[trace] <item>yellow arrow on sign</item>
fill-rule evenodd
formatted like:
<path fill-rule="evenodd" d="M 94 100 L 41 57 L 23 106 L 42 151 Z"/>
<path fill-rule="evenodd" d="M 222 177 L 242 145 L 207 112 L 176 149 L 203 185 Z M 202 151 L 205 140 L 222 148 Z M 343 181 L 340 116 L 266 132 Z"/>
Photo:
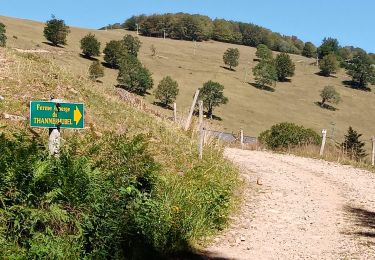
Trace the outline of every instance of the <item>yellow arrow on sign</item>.
<path fill-rule="evenodd" d="M 74 111 L 74 121 L 76 124 L 77 126 L 82 117 L 82 115 L 80 111 L 76 105 L 76 109 Z"/>

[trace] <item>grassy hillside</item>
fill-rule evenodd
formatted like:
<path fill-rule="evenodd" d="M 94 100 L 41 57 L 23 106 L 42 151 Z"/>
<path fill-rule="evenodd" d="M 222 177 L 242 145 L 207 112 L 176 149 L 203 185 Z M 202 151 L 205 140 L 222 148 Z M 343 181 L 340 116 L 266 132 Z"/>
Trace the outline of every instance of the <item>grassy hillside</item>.
<path fill-rule="evenodd" d="M 109 75 L 106 84 L 94 83 L 85 77 L 85 66 L 90 64 L 78 56 L 78 50 L 54 48 L 28 38 L 36 35 L 34 23 L 20 23 L 13 19 L 1 21 L 16 21 L 13 25 L 24 24 L 31 27 L 22 33 L 12 33 L 12 22 L 9 26 L 9 44 L 10 48 L 43 49 L 49 53 L 32 53 L 16 50 L 0 48 L 0 95 L 5 99 L 0 101 L 0 150 L 5 152 L 0 155 L 0 179 L 5 180 L 0 183 L 0 258 L 63 258 L 65 250 L 70 251 L 68 244 L 73 248 L 69 254 L 77 256 L 84 245 L 89 247 L 87 254 L 103 253 L 113 256 L 121 253 L 111 248 L 121 247 L 121 243 L 133 242 L 132 235 L 150 248 L 146 250 L 131 247 L 130 253 L 150 253 L 152 249 L 164 254 L 189 248 L 224 226 L 228 215 L 233 208 L 238 187 L 237 169 L 223 158 L 221 151 L 210 145 L 205 146 L 203 161 L 199 161 L 195 133 L 186 133 L 170 122 L 136 109 L 119 98 Z M 28 129 L 29 100 L 48 100 L 51 95 L 67 101 L 85 102 L 85 130 L 62 130 L 62 145 L 73 154 L 63 154 L 62 158 L 74 163 L 87 162 L 75 173 L 89 180 L 94 189 L 102 176 L 109 176 L 109 182 L 119 177 L 131 182 L 131 176 L 145 168 L 152 170 L 153 166 L 149 159 L 155 160 L 157 177 L 152 182 L 152 192 L 144 197 L 134 197 L 132 184 L 117 183 L 130 186 L 108 185 L 116 193 L 108 194 L 108 199 L 128 203 L 134 202 L 134 209 L 125 207 L 118 217 L 110 215 L 119 208 L 111 202 L 103 201 L 102 206 L 113 206 L 112 211 L 98 209 L 95 201 L 72 208 L 59 198 L 59 194 L 66 195 L 59 186 L 69 171 L 74 171 L 74 167 L 67 167 L 65 173 L 54 175 L 47 171 L 54 162 L 46 159 L 44 146 L 47 141 L 48 129 Z M 35 145 L 22 139 L 13 141 L 11 134 L 25 131 L 31 136 L 41 137 L 42 143 Z M 96 209 L 98 214 L 97 221 L 109 221 L 98 228 L 92 227 L 100 233 L 90 234 L 91 220 Z M 35 195 L 27 193 L 25 187 L 39 192 L 37 203 L 28 201 Z M 102 251 L 91 247 L 87 240 L 97 241 L 99 247 L 109 246 L 108 250 Z M 110 239 L 103 244 L 99 238 L 120 236 L 124 240 L 114 239 L 118 246 L 112 244 Z M 58 186 L 49 193 L 39 189 L 40 182 L 43 187 Z M 137 141 L 131 139 L 141 134 L 145 142 L 145 146 Z M 65 223 L 73 220 L 77 228 L 65 228 Z M 111 192 L 103 187 L 103 194 L 97 193 L 98 199 Z M 56 212 L 63 216 L 55 222 L 51 220 Z M 115 138 L 108 137 L 107 131 L 115 131 Z M 76 186 L 78 194 L 83 194 L 84 187 Z M 114 234 L 112 227 L 117 225 L 120 234 Z M 7 118 L 9 114 L 20 117 L 15 120 Z M 130 195 L 121 201 L 116 196 Z M 123 228 L 115 223 L 126 225 L 130 230 Z M 87 214 L 88 218 L 84 220 L 79 216 Z M 127 174 L 121 175 L 119 170 L 125 170 Z M 66 184 L 66 189 L 76 189 Z M 107 212 L 110 217 L 102 218 Z M 115 73 L 111 70 L 113 82 Z M 126 224 L 129 219 L 134 224 Z M 81 35 L 76 34 L 78 42 Z M 25 183 L 24 179 L 32 180 Z"/>
<path fill-rule="evenodd" d="M 345 86 L 341 82 L 349 79 L 344 71 L 340 71 L 336 76 L 327 78 L 317 75 L 318 68 L 313 65 L 314 60 L 292 54 L 292 58 L 296 65 L 296 73 L 291 82 L 278 83 L 274 92 L 269 92 L 255 88 L 250 83 L 254 82 L 251 70 L 255 65 L 255 48 L 208 41 L 196 44 L 191 42 L 141 37 L 142 45 L 140 52 L 140 60 L 152 71 L 155 85 L 165 76 L 169 75 L 178 81 L 180 88 L 180 94 L 177 100 L 179 111 L 186 112 L 190 104 L 194 91 L 208 80 L 216 80 L 225 86 L 225 92 L 229 99 L 229 103 L 213 112 L 223 119 L 214 127 L 236 132 L 242 127 L 246 134 L 255 136 L 265 129 L 278 122 L 287 121 L 305 125 L 319 131 L 323 128 L 332 129 L 332 123 L 335 123 L 335 136 L 340 142 L 349 125 L 364 135 L 365 140 L 375 134 L 373 127 L 375 123 L 375 119 L 372 115 L 375 108 L 374 93 L 355 90 Z M 80 75 L 85 75 L 90 62 L 79 56 L 79 40 L 91 30 L 79 28 L 71 28 L 72 33 L 68 36 L 68 45 L 63 48 L 55 48 L 43 43 L 43 24 L 36 22 L 4 17 L 0 17 L 0 21 L 4 22 L 7 26 L 8 46 L 12 48 L 33 49 L 42 49 L 50 52 L 42 55 L 53 59 L 59 64 L 64 65 Z M 342 96 L 343 102 L 337 106 L 338 111 L 331 111 L 322 109 L 314 103 L 320 100 L 319 91 L 326 85 L 334 85 Z M 239 66 L 234 73 L 223 68 L 222 54 L 229 47 L 238 47 L 241 54 Z M 102 48 L 110 39 L 119 39 L 126 33 L 135 34 L 122 30 L 111 31 L 93 31 L 102 43 Z M 113 89 L 117 72 L 106 68 L 106 75 L 103 81 L 103 89 Z M 150 45 L 156 46 L 158 58 L 152 59 Z M 153 102 L 153 96 L 145 96 L 148 102 Z M 244 82 L 246 71 L 248 76 Z"/>

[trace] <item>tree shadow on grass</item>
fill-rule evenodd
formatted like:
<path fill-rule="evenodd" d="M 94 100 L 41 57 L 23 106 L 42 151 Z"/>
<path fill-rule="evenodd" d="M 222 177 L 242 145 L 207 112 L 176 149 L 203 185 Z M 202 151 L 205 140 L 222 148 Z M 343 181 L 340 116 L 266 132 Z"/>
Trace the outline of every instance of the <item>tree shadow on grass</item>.
<path fill-rule="evenodd" d="M 320 101 L 316 102 L 314 102 L 314 104 L 324 109 L 331 110 L 329 111 L 334 111 L 338 110 L 338 109 L 328 104 L 325 104 L 322 106 Z"/>
<path fill-rule="evenodd" d="M 229 71 L 236 71 L 232 68 L 229 68 L 225 66 L 220 66 L 220 67 Z"/>
<path fill-rule="evenodd" d="M 342 84 L 346 87 L 353 89 L 369 92 L 371 92 L 371 88 L 369 87 L 362 87 L 358 85 L 358 83 L 351 80 L 345 80 L 341 82 L 343 83 Z"/>
<path fill-rule="evenodd" d="M 210 120 L 210 119 L 218 121 L 223 121 L 223 119 L 219 116 L 213 114 L 211 119 L 210 117 L 209 117 L 207 113 L 208 112 L 205 112 L 203 113 L 206 118 L 206 119 Z M 194 110 L 193 115 L 199 117 L 199 112 L 198 110 Z"/>
<path fill-rule="evenodd" d="M 94 57 L 87 56 L 81 53 L 78 55 L 82 58 L 89 59 L 87 60 L 94 61 L 98 61 L 98 59 Z"/>
<path fill-rule="evenodd" d="M 65 48 L 63 46 L 59 45 L 54 45 L 53 43 L 49 42 L 41 42 L 44 44 L 54 47 L 61 48 Z"/>
<path fill-rule="evenodd" d="M 320 70 L 319 72 L 313 73 L 316 75 L 328 78 L 337 78 L 337 76 L 331 75 L 333 74 L 327 75 L 323 74 Z"/>
<path fill-rule="evenodd" d="M 114 70 L 119 68 L 116 66 L 111 66 L 109 63 L 103 62 L 100 63 L 105 67 L 109 69 L 114 69 Z"/>
<path fill-rule="evenodd" d="M 223 257 L 207 252 L 197 252 L 185 251 L 187 252 L 182 252 L 178 254 L 167 257 L 166 259 L 171 260 L 228 260 L 232 258 Z"/>
<path fill-rule="evenodd" d="M 154 105 L 164 108 L 164 109 L 173 110 L 173 109 L 174 108 L 169 105 L 165 105 L 164 103 L 158 101 L 154 101 L 153 104 Z"/>
<path fill-rule="evenodd" d="M 293 81 L 292 80 L 288 78 L 281 80 L 278 81 L 281 82 L 285 82 L 289 83 Z"/>
<path fill-rule="evenodd" d="M 275 89 L 271 87 L 267 86 L 263 86 L 259 84 L 255 83 L 247 83 L 254 87 L 258 89 L 271 92 L 275 92 Z"/>
<path fill-rule="evenodd" d="M 348 217 L 355 226 L 356 228 L 352 231 L 348 233 L 354 235 L 361 237 L 374 238 L 375 238 L 375 212 L 367 210 L 362 208 L 358 208 L 350 206 L 346 206 L 345 205 L 344 210 L 347 214 Z"/>

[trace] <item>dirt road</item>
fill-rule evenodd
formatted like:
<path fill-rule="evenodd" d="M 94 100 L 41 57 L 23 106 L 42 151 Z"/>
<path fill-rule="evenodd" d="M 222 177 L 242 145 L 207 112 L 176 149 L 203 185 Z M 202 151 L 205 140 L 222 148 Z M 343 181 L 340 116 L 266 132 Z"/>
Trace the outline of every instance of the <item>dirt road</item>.
<path fill-rule="evenodd" d="M 287 155 L 283 155 L 257 151 L 247 151 L 235 149 L 227 149 L 225 153 L 228 158 L 241 167 L 247 187 L 243 197 L 244 201 L 241 209 L 232 219 L 232 223 L 228 229 L 223 232 L 207 250 L 207 254 L 213 258 L 228 259 L 375 259 L 375 174 L 362 170 L 323 161 Z"/>

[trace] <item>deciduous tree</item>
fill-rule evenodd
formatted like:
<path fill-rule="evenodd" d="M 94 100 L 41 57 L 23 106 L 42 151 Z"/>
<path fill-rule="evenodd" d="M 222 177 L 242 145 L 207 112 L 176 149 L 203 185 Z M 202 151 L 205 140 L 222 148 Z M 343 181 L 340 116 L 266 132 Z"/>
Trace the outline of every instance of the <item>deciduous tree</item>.
<path fill-rule="evenodd" d="M 228 48 L 224 54 L 223 56 L 223 60 L 225 64 L 225 65 L 229 65 L 230 69 L 232 69 L 232 67 L 236 67 L 238 66 L 238 62 L 240 54 L 238 49 L 236 48 Z"/>
<path fill-rule="evenodd" d="M 205 83 L 204 82 L 203 88 L 200 89 L 199 98 L 199 99 L 203 101 L 204 106 L 207 110 L 207 116 L 211 119 L 212 119 L 213 111 L 214 108 L 221 105 L 221 104 L 225 104 L 228 102 L 228 98 L 224 96 L 223 89 L 224 91 L 224 86 L 217 82 L 209 81 Z"/>
<path fill-rule="evenodd" d="M 99 56 L 100 52 L 100 47 L 101 43 L 97 40 L 94 34 L 90 33 L 89 34 L 82 38 L 80 42 L 81 44 L 81 49 L 83 54 L 88 58 L 92 57 L 93 56 Z"/>
<path fill-rule="evenodd" d="M 93 61 L 89 68 L 89 76 L 91 80 L 95 81 L 99 78 L 104 76 L 104 68 L 99 61 Z"/>
<path fill-rule="evenodd" d="M 179 92 L 178 85 L 177 81 L 173 80 L 169 75 L 161 80 L 155 92 L 155 98 L 161 101 L 162 104 L 166 107 L 175 100 Z"/>
<path fill-rule="evenodd" d="M 336 73 L 339 67 L 339 64 L 335 54 L 333 53 L 331 53 L 323 57 L 319 64 L 319 67 L 323 76 L 329 76 L 332 74 Z"/>
<path fill-rule="evenodd" d="M 375 84 L 375 68 L 371 61 L 370 57 L 366 54 L 359 54 L 351 60 L 347 66 L 347 74 L 351 76 L 354 83 L 360 88 L 364 88 L 366 87 L 368 83 Z"/>
<path fill-rule="evenodd" d="M 340 94 L 339 94 L 333 86 L 325 86 L 321 92 L 320 95 L 322 99 L 321 104 L 320 102 L 321 107 L 324 107 L 326 103 L 327 102 L 335 104 L 338 104 L 341 100 Z"/>
<path fill-rule="evenodd" d="M 52 19 L 47 21 L 44 30 L 44 35 L 46 39 L 56 46 L 60 45 L 66 45 L 66 38 L 70 31 L 69 27 L 65 24 L 64 20 L 58 19 L 53 16 L 52 15 Z"/>
<path fill-rule="evenodd" d="M 281 81 L 286 81 L 287 77 L 292 77 L 294 74 L 295 69 L 295 65 L 288 54 L 286 53 L 281 53 L 276 56 L 275 63 L 277 74 L 278 80 Z"/>
<path fill-rule="evenodd" d="M 263 60 L 262 60 L 253 68 L 253 72 L 255 79 L 256 84 L 263 88 L 268 85 L 272 85 L 276 82 L 278 78 L 277 76 L 277 72 L 273 61 Z"/>

